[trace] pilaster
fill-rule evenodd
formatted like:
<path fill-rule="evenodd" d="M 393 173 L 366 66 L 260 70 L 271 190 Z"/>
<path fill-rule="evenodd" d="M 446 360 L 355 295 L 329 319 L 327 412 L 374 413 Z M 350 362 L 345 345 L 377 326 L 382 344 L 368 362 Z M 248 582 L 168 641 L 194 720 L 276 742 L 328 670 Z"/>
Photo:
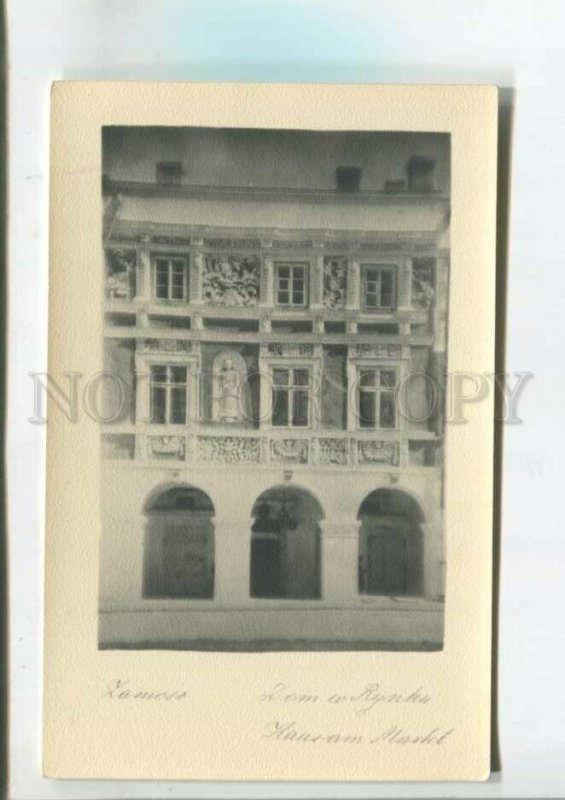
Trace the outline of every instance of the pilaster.
<path fill-rule="evenodd" d="M 359 535 L 360 522 L 341 522 L 332 520 L 319 522 L 322 532 L 322 598 L 327 603 L 346 604 L 355 602 L 358 596 L 358 569 Z"/>

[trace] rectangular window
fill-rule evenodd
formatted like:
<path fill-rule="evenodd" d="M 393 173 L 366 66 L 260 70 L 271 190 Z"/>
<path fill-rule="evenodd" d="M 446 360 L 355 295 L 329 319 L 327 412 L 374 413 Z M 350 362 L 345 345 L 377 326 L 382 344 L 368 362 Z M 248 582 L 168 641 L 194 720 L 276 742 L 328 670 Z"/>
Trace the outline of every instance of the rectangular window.
<path fill-rule="evenodd" d="M 363 270 L 363 305 L 366 310 L 391 310 L 395 308 L 396 304 L 396 268 L 392 267 L 364 265 Z"/>
<path fill-rule="evenodd" d="M 168 256 L 158 256 L 154 258 L 154 293 L 156 299 L 167 300 L 185 300 L 187 296 L 187 261 L 184 257 Z"/>
<path fill-rule="evenodd" d="M 276 288 L 277 304 L 286 306 L 297 307 L 303 307 L 307 306 L 307 298 L 308 264 L 297 264 L 279 263 L 276 267 Z"/>
<path fill-rule="evenodd" d="M 396 369 L 387 368 L 367 369 L 363 368 L 359 371 L 358 394 L 359 408 L 358 406 L 359 427 L 369 429 L 396 429 L 396 413 L 395 396 L 397 381 Z"/>
<path fill-rule="evenodd" d="M 153 424 L 175 424 L 182 425 L 186 424 L 187 408 L 187 368 L 182 366 L 159 365 L 150 367 L 150 419 Z"/>
<path fill-rule="evenodd" d="M 283 369 L 275 368 L 272 374 L 272 424 L 276 427 L 308 427 L 309 423 L 310 403 L 310 371 L 306 368 L 295 368 Z"/>

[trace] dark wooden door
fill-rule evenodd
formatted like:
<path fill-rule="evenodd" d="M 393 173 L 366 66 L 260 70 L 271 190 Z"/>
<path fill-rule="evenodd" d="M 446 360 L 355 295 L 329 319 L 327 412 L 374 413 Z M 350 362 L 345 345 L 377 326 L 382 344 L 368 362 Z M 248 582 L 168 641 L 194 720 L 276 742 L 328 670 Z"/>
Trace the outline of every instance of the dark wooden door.
<path fill-rule="evenodd" d="M 371 530 L 368 540 L 368 592 L 372 594 L 393 595 L 404 595 L 407 590 L 408 555 L 406 531 L 393 527 L 376 527 Z"/>
<path fill-rule="evenodd" d="M 280 597 L 282 593 L 281 570 L 281 541 L 277 538 L 271 538 L 253 537 L 251 545 L 251 596 L 258 597 Z"/>

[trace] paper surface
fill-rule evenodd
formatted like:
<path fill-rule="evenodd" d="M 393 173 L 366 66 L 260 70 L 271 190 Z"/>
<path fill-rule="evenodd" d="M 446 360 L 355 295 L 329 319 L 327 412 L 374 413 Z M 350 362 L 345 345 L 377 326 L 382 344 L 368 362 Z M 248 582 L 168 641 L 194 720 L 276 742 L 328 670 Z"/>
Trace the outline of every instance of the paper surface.
<path fill-rule="evenodd" d="M 280 652 L 262 653 L 98 650 L 98 606 L 100 522 L 99 424 L 85 413 L 72 423 L 51 401 L 48 426 L 44 742 L 44 773 L 50 777 L 272 780 L 482 780 L 488 778 L 490 749 L 492 470 L 493 396 L 466 405 L 466 423 L 446 426 L 445 473 L 446 598 L 444 648 L 437 652 Z M 451 134 L 451 232 L 448 372 L 488 374 L 493 371 L 494 341 L 496 126 L 497 92 L 491 87 L 423 87 L 58 83 L 52 94 L 52 135 L 49 374 L 62 387 L 68 372 L 91 377 L 104 369 L 102 346 L 102 264 L 101 128 L 107 125 L 180 125 L 317 130 L 433 131 Z"/>

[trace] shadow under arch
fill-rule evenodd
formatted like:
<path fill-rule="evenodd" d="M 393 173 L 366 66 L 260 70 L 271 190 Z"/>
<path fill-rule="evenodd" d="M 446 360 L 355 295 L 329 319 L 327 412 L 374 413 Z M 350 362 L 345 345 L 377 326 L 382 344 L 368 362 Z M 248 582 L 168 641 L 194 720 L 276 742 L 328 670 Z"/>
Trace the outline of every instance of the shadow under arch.
<path fill-rule="evenodd" d="M 399 489 L 381 488 L 370 492 L 360 504 L 358 518 L 361 522 L 359 537 L 359 594 L 394 596 L 421 596 L 423 592 L 423 532 L 421 526 L 425 518 L 419 503 L 407 492 Z"/>
<path fill-rule="evenodd" d="M 322 505 L 309 489 L 293 484 L 282 484 L 263 491 L 254 503 L 251 515 L 253 519 L 251 540 L 250 593 L 252 597 L 300 599 L 315 599 L 321 597 L 321 529 L 319 523 L 325 516 Z"/>
<path fill-rule="evenodd" d="M 147 598 L 212 599 L 214 594 L 215 549 L 214 534 L 214 506 L 208 494 L 197 487 L 186 484 L 167 484 L 158 487 L 149 494 L 144 504 L 145 528 L 143 570 L 143 596 Z"/>

